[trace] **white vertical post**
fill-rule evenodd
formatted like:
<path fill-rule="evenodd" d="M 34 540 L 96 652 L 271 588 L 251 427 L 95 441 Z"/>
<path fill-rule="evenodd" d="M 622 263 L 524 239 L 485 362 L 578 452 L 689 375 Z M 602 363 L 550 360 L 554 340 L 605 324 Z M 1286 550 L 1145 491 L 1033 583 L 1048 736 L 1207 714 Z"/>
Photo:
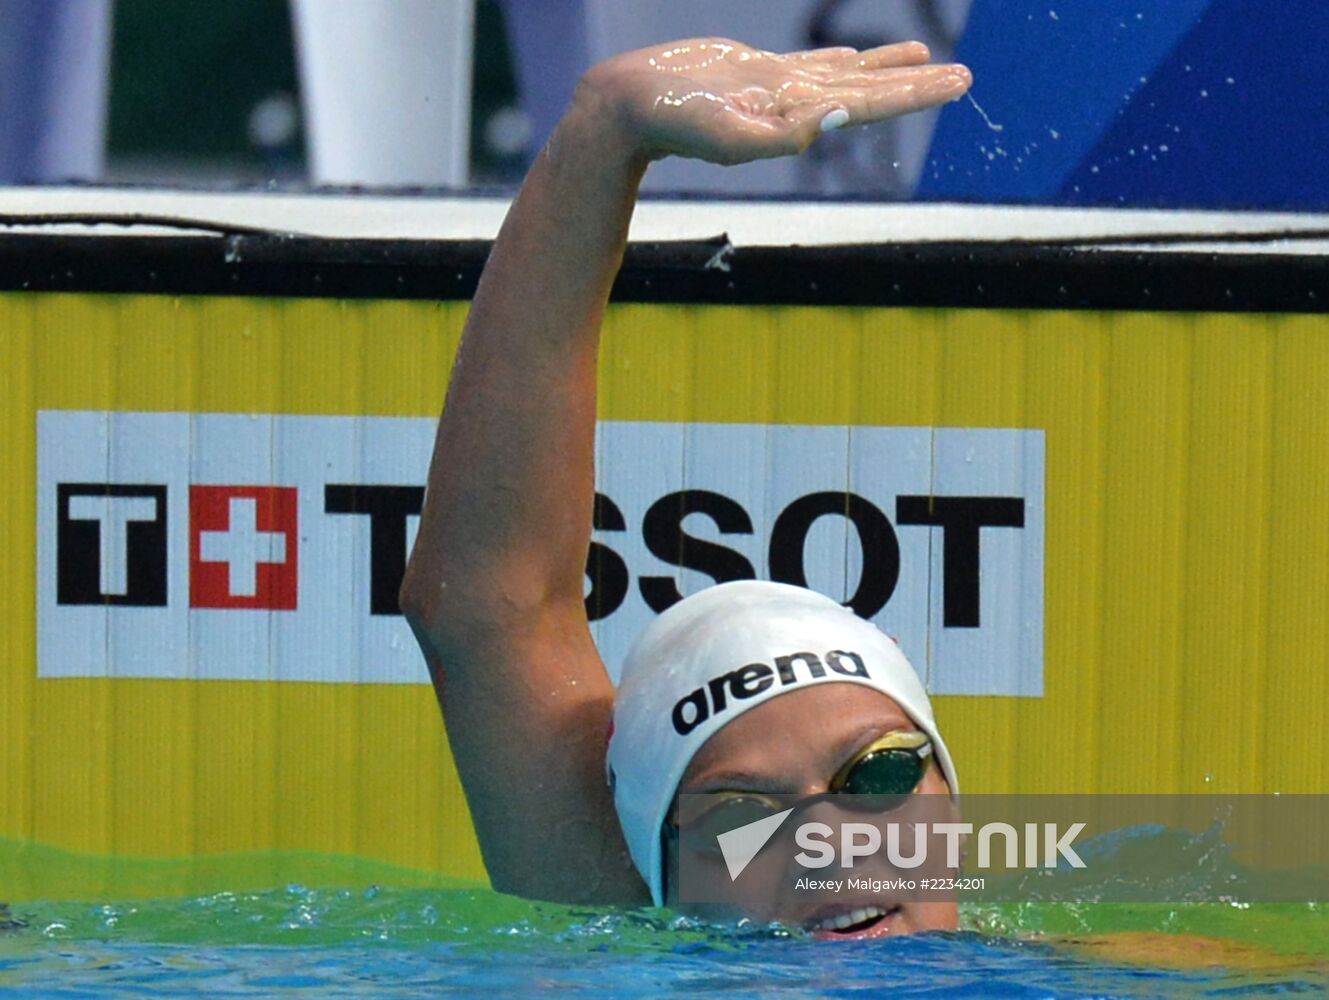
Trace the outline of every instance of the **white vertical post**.
<path fill-rule="evenodd" d="M 314 183 L 382 186 L 465 185 L 468 178 L 474 0 L 293 0 L 293 15 L 300 71 L 311 178 Z"/>

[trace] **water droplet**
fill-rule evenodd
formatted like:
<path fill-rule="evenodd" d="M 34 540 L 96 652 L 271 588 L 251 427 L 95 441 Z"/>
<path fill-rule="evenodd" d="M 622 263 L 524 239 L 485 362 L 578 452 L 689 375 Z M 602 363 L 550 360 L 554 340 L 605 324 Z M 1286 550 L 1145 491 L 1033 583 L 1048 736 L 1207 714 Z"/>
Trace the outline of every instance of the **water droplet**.
<path fill-rule="evenodd" d="M 966 96 L 970 103 L 980 115 L 991 131 L 1000 133 L 1004 130 L 1004 126 L 993 122 L 984 110 L 973 97 L 971 93 L 967 93 Z"/>

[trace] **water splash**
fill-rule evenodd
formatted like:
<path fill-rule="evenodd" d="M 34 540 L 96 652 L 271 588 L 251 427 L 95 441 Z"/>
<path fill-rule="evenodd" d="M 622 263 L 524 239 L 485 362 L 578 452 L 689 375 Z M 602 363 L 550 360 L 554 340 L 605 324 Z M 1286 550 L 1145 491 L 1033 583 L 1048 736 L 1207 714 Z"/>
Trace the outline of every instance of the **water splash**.
<path fill-rule="evenodd" d="M 1138 995 L 1145 974 L 1150 995 L 1191 995 L 1204 988 L 1240 993 L 1323 990 L 1329 979 L 1312 969 L 1186 971 L 1124 968 L 1063 950 L 1043 937 L 1137 931 L 1210 935 L 1288 952 L 1329 954 L 1329 909 L 1306 904 L 1100 904 L 1040 902 L 965 904 L 961 932 L 830 947 L 806 940 L 802 932 L 747 921 L 715 923 L 662 911 L 530 903 L 482 889 L 315 888 L 293 883 L 279 889 L 114 904 L 20 903 L 8 919 L 19 925 L 0 937 L 0 962 L 5 984 L 43 995 L 64 991 L 101 995 L 118 990 L 174 995 L 223 992 L 236 997 L 270 997 L 279 989 L 300 989 L 350 1000 L 391 996 L 424 997 L 450 991 L 495 996 L 558 991 L 649 997 L 676 991 L 731 1000 L 788 992 L 811 996 L 871 995 L 887 980 L 903 993 L 934 991 L 991 996 L 1004 986 L 1053 995 Z M 1186 878 L 1207 885 L 1226 874 L 1223 864 L 1202 864 L 1194 849 L 1210 839 L 1151 829 L 1113 847 L 1126 852 L 1139 839 L 1164 838 Z"/>
<path fill-rule="evenodd" d="M 966 96 L 968 100 L 981 117 L 987 126 L 991 131 L 999 133 L 1004 131 L 1004 125 L 994 123 L 985 111 L 974 98 L 971 93 L 967 93 Z"/>

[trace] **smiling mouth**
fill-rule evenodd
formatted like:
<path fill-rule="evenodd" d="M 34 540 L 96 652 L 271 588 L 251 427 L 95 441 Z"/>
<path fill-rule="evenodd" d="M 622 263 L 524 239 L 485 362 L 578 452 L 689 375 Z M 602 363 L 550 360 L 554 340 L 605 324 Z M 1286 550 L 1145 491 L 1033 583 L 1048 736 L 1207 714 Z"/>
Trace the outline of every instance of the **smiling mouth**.
<path fill-rule="evenodd" d="M 899 911 L 900 907 L 896 906 L 888 909 L 876 906 L 867 906 L 854 909 L 850 911 L 810 922 L 806 926 L 809 931 L 848 935 L 857 934 L 869 929 L 885 918 Z"/>

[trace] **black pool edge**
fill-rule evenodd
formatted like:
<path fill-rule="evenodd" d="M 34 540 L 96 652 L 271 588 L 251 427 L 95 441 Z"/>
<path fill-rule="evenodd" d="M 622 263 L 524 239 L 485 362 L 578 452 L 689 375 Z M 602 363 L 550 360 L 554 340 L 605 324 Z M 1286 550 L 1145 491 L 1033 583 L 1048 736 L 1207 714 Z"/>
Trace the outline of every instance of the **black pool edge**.
<path fill-rule="evenodd" d="M 1184 252 L 1161 248 L 1093 248 L 1030 242 L 913 243 L 801 247 L 733 247 L 722 237 L 714 240 L 631 244 L 612 294 L 618 302 L 736 305 L 877 306 L 963 308 L 1321 313 L 1329 302 L 1329 256 L 1276 252 Z M 194 236 L 0 234 L 0 291 L 380 299 L 469 300 L 473 294 L 492 242 L 335 239 L 250 232 Z"/>

